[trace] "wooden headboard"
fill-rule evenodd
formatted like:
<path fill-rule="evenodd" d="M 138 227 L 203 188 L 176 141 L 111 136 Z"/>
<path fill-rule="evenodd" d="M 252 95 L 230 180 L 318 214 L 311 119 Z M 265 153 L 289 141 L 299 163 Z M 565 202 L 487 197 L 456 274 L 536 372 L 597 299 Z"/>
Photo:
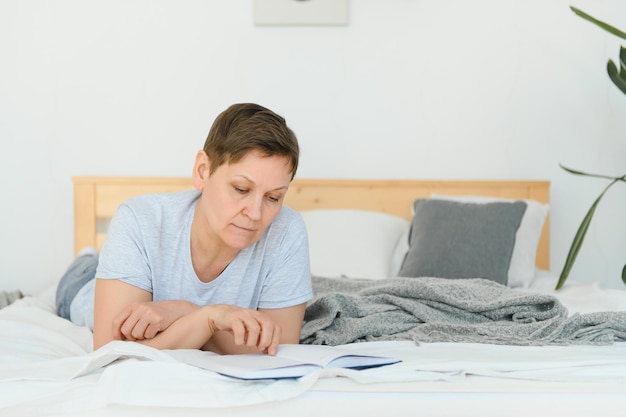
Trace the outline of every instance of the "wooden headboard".
<path fill-rule="evenodd" d="M 410 219 L 412 204 L 416 198 L 429 198 L 431 194 L 488 196 L 518 199 L 533 199 L 543 203 L 549 203 L 549 181 L 505 181 L 490 180 L 484 181 L 462 180 L 346 180 L 324 179 L 295 179 L 292 183 L 286 198 L 285 204 L 299 211 L 317 209 L 330 209 L 347 208 L 378 211 Z M 133 196 L 148 193 L 177 191 L 192 188 L 191 178 L 104 177 L 74 177 L 74 199 L 75 253 L 86 246 L 93 246 L 100 249 L 106 235 L 106 226 L 120 203 Z M 544 226 L 537 253 L 536 263 L 539 268 L 549 270 L 549 217 Z"/>

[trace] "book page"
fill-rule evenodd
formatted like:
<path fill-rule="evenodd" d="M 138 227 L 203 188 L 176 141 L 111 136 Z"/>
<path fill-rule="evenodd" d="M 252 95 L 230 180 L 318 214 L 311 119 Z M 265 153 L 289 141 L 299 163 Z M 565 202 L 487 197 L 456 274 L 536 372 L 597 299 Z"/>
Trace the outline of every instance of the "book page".
<path fill-rule="evenodd" d="M 198 354 L 192 355 L 186 355 L 183 361 L 188 364 L 194 366 L 219 373 L 223 375 L 244 379 L 290 378 L 300 377 L 320 368 L 317 364 L 304 363 L 287 358 L 262 354 L 215 355 L 208 352 L 198 351 Z"/>
<path fill-rule="evenodd" d="M 210 352 L 186 350 L 184 355 L 172 351 L 177 359 L 185 363 L 225 375 L 242 379 L 296 378 L 325 367 L 340 367 L 356 369 L 385 365 L 400 362 L 396 359 L 385 357 L 354 354 L 346 350 L 324 345 L 315 345 L 285 344 L 279 346 L 277 356 L 272 356 L 260 353 L 229 355 L 220 355 Z"/>
<path fill-rule="evenodd" d="M 399 360 L 394 358 L 356 354 L 347 350 L 325 345 L 284 344 L 279 346 L 277 355 L 286 358 L 301 362 L 309 362 L 317 364 L 325 368 L 339 367 L 346 368 L 363 368 L 386 365 L 399 362 Z"/>

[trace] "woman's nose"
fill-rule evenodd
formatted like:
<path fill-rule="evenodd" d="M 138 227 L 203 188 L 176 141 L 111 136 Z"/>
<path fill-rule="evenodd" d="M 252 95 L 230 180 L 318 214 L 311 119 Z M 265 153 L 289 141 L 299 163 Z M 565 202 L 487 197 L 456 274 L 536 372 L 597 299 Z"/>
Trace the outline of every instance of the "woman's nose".
<path fill-rule="evenodd" d="M 257 197 L 255 196 L 249 200 L 245 208 L 244 213 L 246 216 L 253 220 L 260 220 L 262 213 L 262 201 L 263 201 L 262 197 Z"/>

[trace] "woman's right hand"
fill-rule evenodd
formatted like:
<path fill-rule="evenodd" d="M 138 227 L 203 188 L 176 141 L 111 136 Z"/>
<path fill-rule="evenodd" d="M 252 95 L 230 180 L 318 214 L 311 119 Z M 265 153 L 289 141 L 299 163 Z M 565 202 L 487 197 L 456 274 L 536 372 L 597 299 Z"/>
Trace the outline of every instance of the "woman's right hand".
<path fill-rule="evenodd" d="M 184 315 L 189 313 L 199 308 L 196 304 L 181 300 L 172 300 L 168 301 L 156 301 L 134 302 L 125 307 L 113 320 L 113 325 L 117 332 L 115 337 L 118 339 L 132 341 L 137 341 L 154 338 L 159 333 L 165 330 L 175 321 Z"/>

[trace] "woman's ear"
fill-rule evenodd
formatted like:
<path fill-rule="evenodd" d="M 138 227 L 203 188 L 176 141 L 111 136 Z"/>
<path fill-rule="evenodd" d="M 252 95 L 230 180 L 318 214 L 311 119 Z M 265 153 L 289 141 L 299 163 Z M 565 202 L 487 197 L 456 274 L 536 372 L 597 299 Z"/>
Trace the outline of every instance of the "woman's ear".
<path fill-rule="evenodd" d="M 195 161 L 192 174 L 192 179 L 194 187 L 199 190 L 203 190 L 205 181 L 210 174 L 210 161 L 207 154 L 201 149 L 196 155 Z"/>

